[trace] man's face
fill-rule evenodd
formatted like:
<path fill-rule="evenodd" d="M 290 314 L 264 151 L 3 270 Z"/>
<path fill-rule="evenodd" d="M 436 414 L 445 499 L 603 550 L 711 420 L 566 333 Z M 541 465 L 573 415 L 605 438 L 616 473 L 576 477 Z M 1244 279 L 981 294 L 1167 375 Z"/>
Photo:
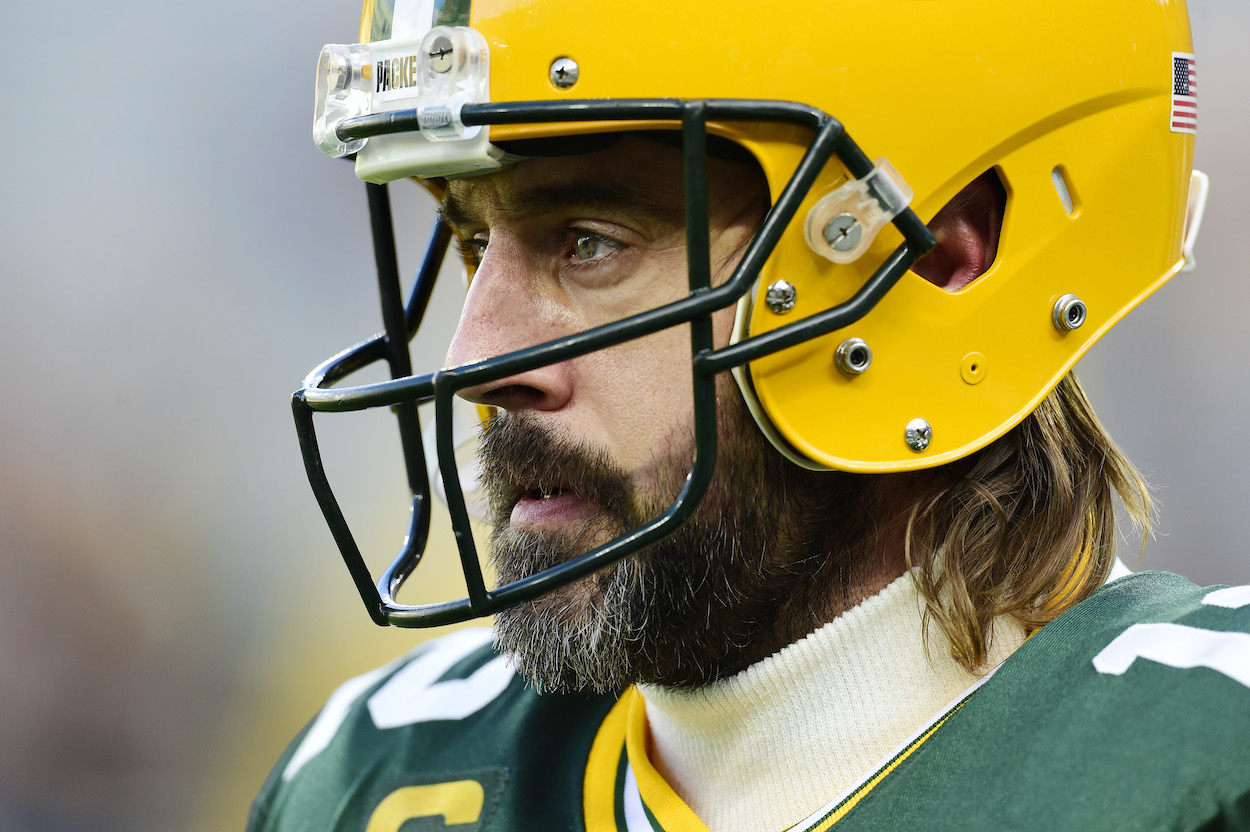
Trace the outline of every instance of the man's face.
<path fill-rule="evenodd" d="M 635 681 L 697 685 L 736 671 L 767 651 L 760 634 L 774 632 L 780 615 L 808 616 L 813 573 L 828 568 L 828 546 L 815 544 L 809 510 L 842 516 L 850 501 L 846 478 L 824 476 L 819 486 L 773 451 L 750 422 L 736 389 L 722 377 L 718 386 L 720 447 L 714 480 L 694 517 L 675 534 L 631 559 L 496 617 L 496 638 L 539 687 L 611 689 Z M 479 263 L 448 358 L 455 365 L 496 356 L 605 324 L 682 298 L 688 293 L 681 151 L 628 135 L 605 150 L 582 155 L 528 160 L 500 174 L 451 182 L 443 208 Z M 516 580 L 590 550 L 660 515 L 675 498 L 691 465 L 693 445 L 689 327 L 683 326 L 463 392 L 468 399 L 498 408 L 481 442 L 481 459 L 493 513 L 492 554 L 502 582 Z M 753 166 L 710 158 L 709 221 L 713 283 L 726 281 L 768 208 L 763 175 Z M 727 308 L 713 318 L 717 345 L 728 342 L 734 311 Z"/>
<path fill-rule="evenodd" d="M 628 135 L 604 152 L 531 160 L 494 176 L 452 181 L 443 209 L 480 260 L 448 358 L 453 365 L 499 355 L 585 330 L 681 299 L 687 292 L 682 155 L 677 149 Z M 657 477 L 655 467 L 670 444 L 687 434 L 691 411 L 688 327 L 675 327 L 642 339 L 465 392 L 467 397 L 512 414 L 529 414 L 560 435 L 592 444 L 628 473 L 634 486 L 643 489 Z M 767 209 L 766 189 L 759 172 L 734 163 L 710 159 L 711 253 L 714 283 L 725 280 Z M 561 529 L 595 511 L 588 501 L 567 494 L 543 501 L 522 498 L 512 516 L 513 525 L 537 531 Z M 718 343 L 727 343 L 734 310 L 726 308 L 714 319 Z"/>

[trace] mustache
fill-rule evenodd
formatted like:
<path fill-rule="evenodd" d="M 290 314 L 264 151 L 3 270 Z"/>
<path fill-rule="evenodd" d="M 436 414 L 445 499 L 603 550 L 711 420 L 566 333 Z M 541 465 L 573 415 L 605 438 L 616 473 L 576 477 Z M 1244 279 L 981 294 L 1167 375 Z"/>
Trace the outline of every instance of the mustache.
<path fill-rule="evenodd" d="M 626 524 L 634 519 L 634 489 L 628 474 L 603 450 L 574 439 L 541 422 L 532 415 L 501 413 L 490 418 L 483 426 L 478 451 L 481 483 L 487 495 L 491 520 L 497 524 L 506 524 L 517 501 L 525 494 L 536 489 L 572 492 L 595 505 L 610 518 Z"/>

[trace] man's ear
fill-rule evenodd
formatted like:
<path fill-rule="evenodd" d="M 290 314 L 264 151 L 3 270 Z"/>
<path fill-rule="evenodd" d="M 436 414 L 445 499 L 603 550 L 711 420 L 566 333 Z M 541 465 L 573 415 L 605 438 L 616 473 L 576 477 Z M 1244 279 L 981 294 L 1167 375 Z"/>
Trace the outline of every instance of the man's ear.
<path fill-rule="evenodd" d="M 974 180 L 956 195 L 928 224 L 937 241 L 935 249 L 915 264 L 912 270 L 936 286 L 952 292 L 960 290 L 990 268 L 996 256 L 1006 201 L 1006 192 L 996 172 L 991 168 Z"/>

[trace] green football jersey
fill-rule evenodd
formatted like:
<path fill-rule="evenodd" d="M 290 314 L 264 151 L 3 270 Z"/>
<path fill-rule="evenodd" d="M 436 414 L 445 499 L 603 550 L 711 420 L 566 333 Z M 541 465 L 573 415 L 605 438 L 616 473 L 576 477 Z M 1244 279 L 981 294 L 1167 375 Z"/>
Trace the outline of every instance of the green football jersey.
<path fill-rule="evenodd" d="M 770 832 L 881 830 L 1179 830 L 1250 829 L 1250 587 L 1203 589 L 1166 573 L 1140 573 L 1110 584 L 1030 637 L 1004 664 L 922 728 L 875 771 L 807 819 L 779 818 Z M 250 832 L 419 832 L 426 830 L 585 830 L 589 832 L 706 832 L 706 828 L 647 760 L 644 702 L 633 688 L 619 696 L 536 695 L 515 673 L 506 658 L 493 653 L 485 630 L 467 630 L 433 641 L 393 664 L 343 685 L 282 757 L 253 806 Z"/>

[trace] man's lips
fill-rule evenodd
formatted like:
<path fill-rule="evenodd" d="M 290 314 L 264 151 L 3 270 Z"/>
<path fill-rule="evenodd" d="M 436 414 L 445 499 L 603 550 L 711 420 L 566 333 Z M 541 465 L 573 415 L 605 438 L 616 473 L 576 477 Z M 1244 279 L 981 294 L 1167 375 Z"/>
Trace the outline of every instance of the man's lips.
<path fill-rule="evenodd" d="M 570 523 L 585 519 L 594 510 L 594 506 L 574 491 L 553 487 L 528 489 L 522 493 L 513 507 L 510 517 L 510 524 L 515 527 L 547 528 Z"/>

